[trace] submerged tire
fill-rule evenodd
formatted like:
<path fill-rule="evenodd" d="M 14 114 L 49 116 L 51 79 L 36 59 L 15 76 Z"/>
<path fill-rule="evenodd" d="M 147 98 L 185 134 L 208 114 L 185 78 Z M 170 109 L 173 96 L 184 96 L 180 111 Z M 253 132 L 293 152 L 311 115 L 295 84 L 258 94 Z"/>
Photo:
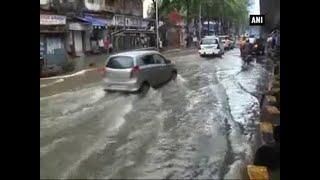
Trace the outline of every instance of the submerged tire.
<path fill-rule="evenodd" d="M 143 96 L 146 95 L 150 88 L 150 85 L 149 84 L 145 82 L 146 83 L 143 83 L 138 91 L 139 94 Z"/>
<path fill-rule="evenodd" d="M 177 78 L 177 72 L 175 71 L 172 72 L 171 80 L 174 80 L 174 82 Z"/>

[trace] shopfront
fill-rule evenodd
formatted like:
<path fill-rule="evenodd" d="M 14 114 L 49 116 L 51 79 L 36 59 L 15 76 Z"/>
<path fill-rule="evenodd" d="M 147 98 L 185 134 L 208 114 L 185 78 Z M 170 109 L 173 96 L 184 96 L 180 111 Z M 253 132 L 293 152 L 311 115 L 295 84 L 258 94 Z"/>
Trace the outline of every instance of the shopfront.
<path fill-rule="evenodd" d="M 42 59 L 44 68 L 46 68 L 49 66 L 54 66 L 52 65 L 60 66 L 68 60 L 67 54 L 65 50 L 66 22 L 66 18 L 65 16 L 55 15 L 47 15 L 41 14 L 40 17 L 40 59 Z"/>
<path fill-rule="evenodd" d="M 102 18 L 95 17 L 88 15 L 83 16 L 85 17 L 76 17 L 80 20 L 90 25 L 91 26 L 89 31 L 87 32 L 90 32 L 89 36 L 85 36 L 88 37 L 89 37 L 88 43 L 85 43 L 90 45 L 90 51 L 94 53 L 106 52 L 105 46 L 105 42 L 107 39 L 108 35 L 107 24 L 107 20 Z"/>
<path fill-rule="evenodd" d="M 67 49 L 68 53 L 73 55 L 74 56 L 82 56 L 91 51 L 90 38 L 92 30 L 91 24 L 87 23 L 77 22 L 72 22 L 68 23 L 68 30 L 67 43 L 68 41 Z"/>

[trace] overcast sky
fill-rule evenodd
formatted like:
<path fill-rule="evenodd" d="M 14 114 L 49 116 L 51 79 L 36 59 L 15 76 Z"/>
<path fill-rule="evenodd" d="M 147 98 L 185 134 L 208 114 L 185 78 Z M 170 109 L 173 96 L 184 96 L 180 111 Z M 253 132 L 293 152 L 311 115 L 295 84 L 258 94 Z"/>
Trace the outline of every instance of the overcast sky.
<path fill-rule="evenodd" d="M 258 0 L 251 0 L 253 1 L 253 5 L 250 7 L 249 8 L 249 14 L 260 14 L 260 4 L 259 6 L 260 1 Z M 144 0 L 143 5 L 143 17 L 145 18 L 147 17 L 148 7 L 152 4 L 152 0 Z"/>

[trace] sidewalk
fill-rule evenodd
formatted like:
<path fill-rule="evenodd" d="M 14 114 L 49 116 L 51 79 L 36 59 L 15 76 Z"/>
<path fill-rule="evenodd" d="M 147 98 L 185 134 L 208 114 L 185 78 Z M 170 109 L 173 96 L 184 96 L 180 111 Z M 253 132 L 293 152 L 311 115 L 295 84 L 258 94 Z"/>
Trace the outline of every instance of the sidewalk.
<path fill-rule="evenodd" d="M 74 71 L 70 72 L 66 74 L 63 74 L 56 76 L 44 78 L 40 78 L 41 81 L 44 81 L 61 78 L 61 77 L 65 76 L 69 76 L 76 73 L 80 73 L 83 69 L 84 70 L 95 68 L 103 67 L 105 63 L 107 58 L 113 54 L 106 55 L 108 54 L 101 54 L 99 55 L 94 55 L 79 57 L 71 59 L 71 61 L 75 63 L 75 67 Z M 163 55 L 168 57 L 182 55 L 190 53 L 197 50 L 193 47 L 189 47 L 191 48 L 184 48 L 170 49 L 162 51 L 160 51 Z"/>
<path fill-rule="evenodd" d="M 80 57 L 72 59 L 75 63 L 76 64 L 74 72 L 77 72 L 82 70 L 91 68 L 100 67 L 104 66 L 105 63 L 107 58 L 113 54 L 106 55 L 108 54 L 102 54 L 100 55 L 96 55 Z M 195 50 L 195 48 L 178 48 L 176 49 L 170 49 L 162 51 L 159 52 L 163 54 L 163 55 L 168 56 L 174 55 L 181 54 L 181 52 Z"/>

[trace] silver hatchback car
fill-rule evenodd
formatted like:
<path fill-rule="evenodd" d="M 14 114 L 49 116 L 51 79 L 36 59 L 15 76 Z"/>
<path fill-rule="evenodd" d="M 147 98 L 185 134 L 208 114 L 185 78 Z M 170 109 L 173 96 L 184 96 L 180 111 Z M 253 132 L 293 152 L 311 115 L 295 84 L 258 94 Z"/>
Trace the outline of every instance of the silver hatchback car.
<path fill-rule="evenodd" d="M 104 69 L 104 74 L 105 90 L 110 91 L 119 91 L 138 92 L 142 92 L 144 93 L 149 90 L 150 86 L 155 87 L 177 77 L 177 70 L 174 64 L 169 60 L 164 57 L 157 51 L 133 51 L 125 52 L 113 55 L 108 58 Z"/>

